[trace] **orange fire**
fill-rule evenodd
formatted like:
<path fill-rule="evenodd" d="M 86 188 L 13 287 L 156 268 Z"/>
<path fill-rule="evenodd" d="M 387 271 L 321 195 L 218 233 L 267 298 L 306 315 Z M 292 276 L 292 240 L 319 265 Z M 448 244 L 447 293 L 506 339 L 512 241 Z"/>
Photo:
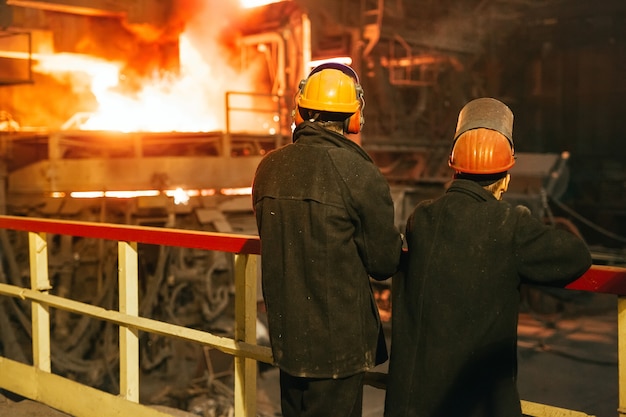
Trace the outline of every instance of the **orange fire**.
<path fill-rule="evenodd" d="M 234 86 L 239 91 L 250 91 L 249 81 L 225 66 L 219 67 L 207 63 L 183 34 L 180 40 L 180 73 L 157 77 L 144 83 L 140 91 L 128 94 L 118 91 L 121 63 L 108 62 L 90 56 L 67 54 L 53 54 L 41 57 L 35 71 L 59 77 L 71 77 L 74 88 L 80 88 L 86 84 L 93 94 L 98 104 L 98 109 L 93 112 L 76 115 L 65 124 L 68 129 L 158 132 L 176 131 L 181 132 L 197 132 L 221 130 L 224 126 L 224 95 L 229 86 Z"/>

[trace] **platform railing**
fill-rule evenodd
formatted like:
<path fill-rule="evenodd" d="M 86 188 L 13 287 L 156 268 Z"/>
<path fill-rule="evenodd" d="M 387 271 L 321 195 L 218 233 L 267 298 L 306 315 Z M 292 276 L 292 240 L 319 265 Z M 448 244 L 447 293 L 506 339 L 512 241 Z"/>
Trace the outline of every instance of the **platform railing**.
<path fill-rule="evenodd" d="M 165 417 L 169 414 L 139 403 L 139 345 L 138 332 L 142 331 L 202 344 L 234 356 L 234 417 L 252 417 L 256 416 L 257 361 L 272 363 L 271 349 L 256 344 L 257 266 L 260 244 L 258 237 L 254 236 L 149 227 L 41 219 L 10 216 L 0 216 L 0 228 L 27 232 L 29 237 L 30 289 L 0 282 L 0 295 L 20 298 L 31 302 L 33 366 L 0 356 L 0 388 L 47 405 L 76 417 L 106 416 Z M 235 253 L 235 329 L 233 338 L 222 337 L 210 333 L 139 316 L 138 311 L 138 243 Z M 120 395 L 114 395 L 55 374 L 51 370 L 50 307 L 110 322 L 119 326 L 120 380 Z M 119 310 L 106 310 L 100 307 L 50 294 L 51 285 L 48 275 L 48 251 L 46 234 L 65 235 L 118 241 Z M 567 287 L 572 289 L 618 295 L 618 330 L 619 416 L 626 415 L 626 268 L 594 265 L 584 276 Z M 585 413 L 522 400 L 523 414 L 530 417 L 584 417 Z"/>
<path fill-rule="evenodd" d="M 0 228 L 29 232 L 30 288 L 26 288 L 0 283 L 0 295 L 10 296 L 32 301 L 32 343 L 33 353 L 32 366 L 0 356 L 0 387 L 77 417 L 100 416 L 167 416 L 167 414 L 139 403 L 139 330 L 209 346 L 234 356 L 234 416 L 254 417 L 256 413 L 256 361 L 272 363 L 271 349 L 256 345 L 257 277 L 257 262 L 260 246 L 258 237 L 216 233 L 158 228 L 0 216 Z M 172 246 L 235 253 L 235 323 L 234 338 L 222 337 L 206 332 L 138 316 L 138 243 Z M 110 322 L 119 326 L 120 380 L 120 395 L 116 396 L 51 373 L 50 307 Z M 119 311 L 114 311 L 50 294 L 51 285 L 48 275 L 48 252 L 46 234 L 57 234 L 118 241 Z"/>

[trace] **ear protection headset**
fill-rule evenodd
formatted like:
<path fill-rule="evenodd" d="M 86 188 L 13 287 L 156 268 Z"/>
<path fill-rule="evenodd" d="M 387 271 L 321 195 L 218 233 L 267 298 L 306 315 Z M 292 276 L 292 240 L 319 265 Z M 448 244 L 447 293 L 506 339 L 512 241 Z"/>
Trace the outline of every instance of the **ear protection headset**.
<path fill-rule="evenodd" d="M 296 96 L 296 104 L 293 113 L 294 122 L 296 126 L 304 122 L 305 118 L 301 113 L 308 110 L 316 110 L 321 112 L 344 113 L 351 114 L 344 120 L 344 131 L 348 133 L 359 133 L 364 123 L 363 111 L 365 104 L 363 90 L 359 82 L 358 76 L 354 70 L 348 66 L 338 63 L 329 62 L 319 65 L 311 71 L 307 78 L 300 82 Z M 324 70 L 328 69 L 337 70 L 346 75 L 351 79 L 353 85 L 349 88 L 354 88 L 354 101 L 347 103 L 337 102 L 338 91 L 333 91 L 332 98 L 333 102 L 329 102 L 325 103 L 308 99 L 305 97 L 305 88 L 310 81 L 312 76 Z M 336 90 L 345 89 L 347 87 L 339 82 Z"/>

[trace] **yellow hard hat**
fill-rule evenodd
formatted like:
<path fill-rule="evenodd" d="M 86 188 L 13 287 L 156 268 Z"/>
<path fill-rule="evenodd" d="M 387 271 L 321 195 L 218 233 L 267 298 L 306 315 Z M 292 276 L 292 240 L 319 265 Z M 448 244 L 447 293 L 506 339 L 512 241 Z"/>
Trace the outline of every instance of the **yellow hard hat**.
<path fill-rule="evenodd" d="M 306 79 L 301 81 L 296 99 L 296 107 L 294 111 L 294 121 L 297 126 L 304 121 L 299 109 L 313 110 L 323 112 L 345 114 L 348 121 L 347 131 L 351 133 L 358 133 L 363 123 L 362 110 L 364 104 L 363 92 L 356 74 L 350 67 L 337 63 L 327 63 L 314 68 Z"/>

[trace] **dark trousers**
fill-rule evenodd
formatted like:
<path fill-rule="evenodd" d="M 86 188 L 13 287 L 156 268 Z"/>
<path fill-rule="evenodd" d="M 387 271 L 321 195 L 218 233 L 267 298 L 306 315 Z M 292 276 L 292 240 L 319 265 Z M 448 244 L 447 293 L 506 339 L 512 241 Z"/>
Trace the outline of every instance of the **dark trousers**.
<path fill-rule="evenodd" d="M 362 417 L 362 412 L 364 372 L 341 379 L 311 378 L 295 377 L 280 370 L 281 405 L 283 417 Z"/>

